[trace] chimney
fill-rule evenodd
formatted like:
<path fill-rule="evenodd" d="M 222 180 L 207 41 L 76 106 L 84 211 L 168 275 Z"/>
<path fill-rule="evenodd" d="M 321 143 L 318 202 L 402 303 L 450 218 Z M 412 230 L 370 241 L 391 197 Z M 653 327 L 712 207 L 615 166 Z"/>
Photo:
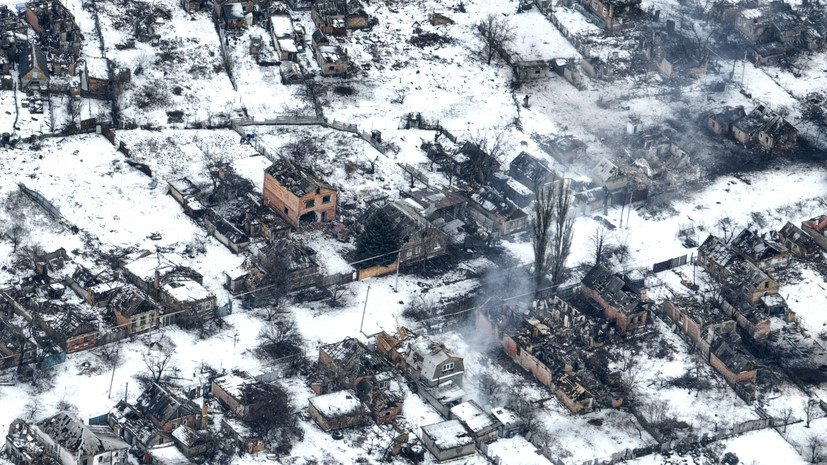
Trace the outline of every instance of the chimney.
<path fill-rule="evenodd" d="M 202 397 L 201 425 L 200 425 L 202 429 L 206 429 L 208 424 L 208 410 L 206 401 L 205 397 Z"/>

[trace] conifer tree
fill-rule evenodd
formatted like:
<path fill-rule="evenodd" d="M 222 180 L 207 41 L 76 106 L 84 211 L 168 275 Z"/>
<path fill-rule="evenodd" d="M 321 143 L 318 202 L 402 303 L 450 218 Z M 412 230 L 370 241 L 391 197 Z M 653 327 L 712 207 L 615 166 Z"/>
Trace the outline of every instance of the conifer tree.
<path fill-rule="evenodd" d="M 374 212 L 369 218 L 364 226 L 364 231 L 358 238 L 356 244 L 356 259 L 360 260 L 371 259 L 358 264 L 360 268 L 366 268 L 377 265 L 387 266 L 396 260 L 397 256 L 391 252 L 397 251 L 401 245 L 400 239 L 393 228 L 393 220 L 385 211 L 380 209 Z"/>

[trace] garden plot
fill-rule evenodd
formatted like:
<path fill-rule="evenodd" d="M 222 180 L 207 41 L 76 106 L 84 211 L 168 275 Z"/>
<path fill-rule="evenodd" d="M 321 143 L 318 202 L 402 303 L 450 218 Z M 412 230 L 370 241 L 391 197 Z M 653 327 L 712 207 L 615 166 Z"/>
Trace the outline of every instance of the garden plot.
<path fill-rule="evenodd" d="M 125 142 L 130 151 L 131 156 L 150 166 L 155 177 L 163 181 L 180 177 L 188 177 L 195 182 L 209 182 L 207 164 L 215 158 L 233 162 L 253 158 L 251 161 L 243 163 L 245 175 L 249 175 L 254 183 L 260 186 L 263 181 L 263 169 L 257 175 L 251 171 L 256 164 L 253 160 L 261 158 L 257 151 L 246 140 L 241 143 L 241 137 L 234 131 L 227 129 L 219 130 L 174 130 L 154 131 L 134 130 L 117 132 L 117 140 Z"/>
<path fill-rule="evenodd" d="M 4 133 L 15 134 L 21 137 L 27 137 L 33 135 L 49 134 L 53 131 L 50 115 L 50 103 L 44 92 L 43 96 L 35 94 L 30 98 L 26 94 L 18 92 L 15 96 L 16 91 L 0 90 L 0 134 Z M 17 120 L 15 125 L 15 117 Z M 17 113 L 16 117 L 15 106 Z"/>
<path fill-rule="evenodd" d="M 208 125 L 223 122 L 240 106 L 223 64 L 218 35 L 208 10 L 187 14 L 175 0 L 167 0 L 151 3 L 120 0 L 97 4 L 102 32 L 105 38 L 106 55 L 112 62 L 114 68 L 128 68 L 131 72 L 131 82 L 126 84 L 118 100 L 122 118 L 125 122 L 154 127 Z M 136 31 L 136 25 L 142 28 L 151 23 L 156 34 L 161 35 L 156 44 L 135 40 L 135 48 L 119 50 L 138 34 L 148 30 Z M 164 20 L 159 7 L 171 13 L 171 18 Z M 157 18 L 163 19 L 155 24 Z"/>
<path fill-rule="evenodd" d="M 86 135 L 65 139 L 49 139 L 44 142 L 35 164 L 31 162 L 31 155 L 25 150 L 8 151 L 5 163 L 11 168 L 6 171 L 11 182 L 23 182 L 36 189 L 54 204 L 68 221 L 91 235 L 98 244 L 87 244 L 105 251 L 115 247 L 154 250 L 159 247 L 172 251 L 182 251 L 189 244 L 203 244 L 205 254 L 191 257 L 190 265 L 205 276 L 205 287 L 217 292 L 223 281 L 221 272 L 238 266 L 243 259 L 234 255 L 213 239 L 206 239 L 206 233 L 183 213 L 183 209 L 167 192 L 166 183 L 150 178 L 125 163 L 123 155 L 115 150 L 108 140 L 99 135 Z M 160 233 L 163 239 L 155 241 L 148 237 L 154 233 Z"/>
<path fill-rule="evenodd" d="M 294 116 L 315 117 L 313 102 L 306 96 L 304 85 L 282 85 L 278 66 L 266 66 L 258 64 L 250 52 L 250 42 L 252 37 L 262 38 L 262 54 L 277 55 L 272 45 L 271 34 L 260 26 L 254 26 L 240 32 L 229 34 L 227 39 L 233 65 L 232 73 L 237 86 L 240 101 L 250 117 L 257 119 L 265 119 L 280 116 Z"/>
<path fill-rule="evenodd" d="M 516 115 L 509 87 L 512 72 L 505 68 L 485 65 L 472 49 L 479 48 L 479 39 L 475 37 L 474 25 L 491 7 L 502 9 L 507 6 L 471 3 L 466 5 L 468 13 L 451 12 L 452 3 L 433 2 L 429 8 L 407 3 L 371 4 L 367 6 L 368 13 L 383 19 L 370 30 L 349 32 L 343 45 L 359 71 L 355 77 L 348 79 L 319 79 L 325 91 L 321 98 L 328 118 L 357 124 L 364 129 L 377 129 L 388 135 L 395 131 L 400 117 L 407 112 L 421 112 L 426 119 L 439 122 L 452 133 L 467 133 L 471 129 L 482 131 L 503 127 L 512 123 Z M 443 11 L 457 23 L 433 28 L 427 21 L 426 11 Z M 418 22 L 423 33 L 420 46 L 412 44 L 414 22 Z M 486 115 L 485 121 L 479 119 L 480 115 Z"/>

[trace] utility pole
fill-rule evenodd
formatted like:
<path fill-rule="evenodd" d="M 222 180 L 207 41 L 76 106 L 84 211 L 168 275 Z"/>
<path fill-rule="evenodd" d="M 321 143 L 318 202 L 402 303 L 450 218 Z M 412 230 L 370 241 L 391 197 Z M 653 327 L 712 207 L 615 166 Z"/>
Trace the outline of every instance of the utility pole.
<path fill-rule="evenodd" d="M 399 273 L 401 254 L 401 249 L 398 253 L 397 257 L 396 268 L 396 274 L 395 281 L 394 292 L 398 292 L 398 287 Z"/>
<path fill-rule="evenodd" d="M 115 370 L 116 368 L 119 355 L 119 345 L 116 349 L 115 360 L 113 364 L 112 374 L 111 377 L 110 381 L 110 385 L 107 398 L 110 399 L 111 397 L 111 393 L 113 385 Z"/>
<path fill-rule="evenodd" d="M 369 293 L 371 286 L 369 285 L 367 289 L 364 306 L 363 307 L 363 314 L 361 320 L 360 327 L 360 331 L 364 336 L 363 327 L 364 320 L 365 318 L 366 308 L 368 300 Z"/>

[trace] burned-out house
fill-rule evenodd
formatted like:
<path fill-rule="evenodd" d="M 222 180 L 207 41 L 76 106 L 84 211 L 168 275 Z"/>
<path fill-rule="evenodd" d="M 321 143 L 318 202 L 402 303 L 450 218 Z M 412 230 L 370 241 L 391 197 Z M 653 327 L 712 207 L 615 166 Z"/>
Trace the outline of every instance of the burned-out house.
<path fill-rule="evenodd" d="M 410 199 L 414 202 L 410 204 L 427 220 L 435 227 L 445 233 L 452 242 L 459 243 L 460 230 L 464 225 L 467 211 L 468 199 L 460 193 L 447 188 L 424 187 L 401 193 L 402 199 Z"/>
<path fill-rule="evenodd" d="M 827 251 L 827 215 L 822 215 L 818 217 L 803 221 L 801 228 L 806 234 L 808 234 L 813 241 L 824 250 Z"/>
<path fill-rule="evenodd" d="M 131 404 L 124 401 L 120 401 L 107 413 L 107 422 L 117 436 L 124 440 L 131 446 L 141 451 L 145 451 L 156 446 L 171 442 L 171 438 L 160 430 Z"/>
<path fill-rule="evenodd" d="M 754 397 L 754 389 L 750 383 L 754 382 L 757 371 L 754 363 L 748 354 L 736 329 L 736 324 L 742 326 L 752 335 L 759 337 L 765 336 L 769 329 L 769 320 L 752 310 L 738 306 L 734 307 L 724 300 L 721 309 L 708 302 L 703 304 L 693 297 L 680 297 L 665 300 L 662 308 L 663 312 L 679 330 L 678 334 L 687 339 L 701 351 L 706 361 L 731 384 L 736 386 L 736 392 L 748 401 Z"/>
<path fill-rule="evenodd" d="M 714 276 L 720 276 L 726 274 L 728 268 L 738 257 L 736 253 L 728 246 L 712 234 L 698 247 L 697 264 Z"/>
<path fill-rule="evenodd" d="M 34 341 L 27 337 L 21 329 L 0 318 L 0 370 L 11 368 L 33 363 L 37 360 L 37 354 L 38 348 Z"/>
<path fill-rule="evenodd" d="M 727 287 L 738 296 L 753 305 L 755 305 L 760 301 L 761 297 L 772 294 L 778 294 L 779 290 L 779 284 L 771 277 L 753 263 L 742 259 L 734 261 L 728 268 L 724 276 Z"/>
<path fill-rule="evenodd" d="M 72 413 L 62 412 L 40 422 L 31 430 L 38 439 L 47 446 L 52 457 L 58 458 L 62 465 L 88 465 L 102 463 L 114 465 L 124 465 L 129 463 L 128 451 L 129 445 L 114 434 L 108 426 L 90 426 L 85 424 Z"/>
<path fill-rule="evenodd" d="M 543 146 L 557 161 L 563 164 L 570 164 L 579 160 L 586 154 L 586 144 L 573 136 L 569 135 L 560 135 L 552 138 Z"/>
<path fill-rule="evenodd" d="M 539 159 L 523 151 L 510 162 L 508 174 L 513 178 L 536 192 L 539 189 L 558 178 L 555 172 Z"/>
<path fill-rule="evenodd" d="M 624 279 L 614 274 L 602 264 L 598 264 L 590 270 L 582 280 L 580 289 L 582 294 L 595 302 L 599 307 L 606 318 L 614 323 L 619 330 L 624 332 L 633 330 L 642 327 L 647 324 L 650 304 L 641 294 L 636 292 Z"/>
<path fill-rule="evenodd" d="M 258 251 L 256 262 L 265 275 L 263 280 L 279 285 L 282 291 L 291 291 L 309 287 L 317 284 L 321 278 L 320 267 L 315 256 L 316 252 L 311 248 L 292 239 L 280 239 L 264 247 Z M 268 273 L 274 276 L 267 277 Z"/>
<path fill-rule="evenodd" d="M 746 228 L 733 238 L 730 244 L 733 250 L 743 258 L 751 262 L 763 270 L 766 271 L 784 267 L 789 263 L 789 252 L 783 245 L 777 242 L 767 240 L 761 237 L 755 232 Z"/>
<path fill-rule="evenodd" d="M 778 294 L 779 284 L 754 263 L 740 256 L 733 247 L 721 242 L 711 234 L 698 249 L 697 263 L 717 279 L 722 281 L 727 288 L 754 306 L 763 295 Z M 754 253 L 748 255 L 762 256 Z M 774 251 L 768 253 L 774 256 Z"/>
<path fill-rule="evenodd" d="M 296 228 L 321 222 L 335 221 L 337 204 L 337 190 L 314 175 L 311 170 L 300 166 L 282 157 L 266 169 L 264 175 L 263 202 Z"/>
<path fill-rule="evenodd" d="M 169 192 L 177 202 L 181 204 L 185 211 L 188 215 L 196 218 L 202 215 L 205 209 L 204 205 L 201 202 L 201 189 L 196 186 L 191 180 L 185 177 L 182 177 L 168 181 Z"/>
<path fill-rule="evenodd" d="M 745 349 L 731 344 L 726 338 L 718 338 L 710 345 L 710 364 L 732 385 L 736 385 L 740 383 L 755 383 L 757 374 L 757 367 L 752 358 Z M 753 391 L 752 397 L 754 397 L 754 388 L 746 387 L 745 392 Z"/>
<path fill-rule="evenodd" d="M 639 43 L 639 47 L 643 54 L 658 70 L 666 78 L 682 78 L 696 76 L 706 73 L 706 66 L 707 62 L 704 50 L 675 31 L 674 22 L 668 19 L 666 30 L 653 30 L 648 34 L 642 36 Z"/>
<path fill-rule="evenodd" d="M 244 0 L 213 0 L 215 18 L 218 18 L 227 29 L 232 29 L 245 28 L 251 26 L 254 21 L 254 16 L 261 8 L 258 1 Z"/>
<path fill-rule="evenodd" d="M 591 411 L 597 404 L 616 407 L 622 403 L 621 396 L 611 393 L 600 384 L 585 366 L 590 349 L 605 344 L 609 331 L 608 323 L 595 321 L 555 296 L 547 299 L 534 300 L 530 314 L 519 316 L 515 314 L 505 319 L 496 317 L 508 315 L 497 312 L 478 316 L 477 327 L 486 320 L 501 329 L 497 331 L 502 334 L 501 341 L 506 353 L 517 363 L 532 374 L 536 379 L 553 391 L 560 401 L 574 413 Z M 513 323 L 519 318 L 519 323 Z"/>
<path fill-rule="evenodd" d="M 508 175 L 501 173 L 495 173 L 490 177 L 488 186 L 505 198 L 511 201 L 520 208 L 527 208 L 535 198 L 534 192 L 528 187 Z"/>
<path fill-rule="evenodd" d="M 315 26 L 324 33 L 336 36 L 343 36 L 347 34 L 347 25 L 346 16 L 347 6 L 345 1 L 339 0 L 325 1 L 314 2 L 311 11 L 311 18 Z"/>
<path fill-rule="evenodd" d="M 502 196 L 489 187 L 481 186 L 470 195 L 468 213 L 479 225 L 491 231 L 501 235 L 507 235 L 524 231 L 529 225 L 529 215 L 508 199 Z"/>
<path fill-rule="evenodd" d="M 204 222 L 207 232 L 233 252 L 237 254 L 248 249 L 250 242 L 249 236 L 235 225 L 212 208 L 208 208 L 203 215 Z"/>
<path fill-rule="evenodd" d="M 151 253 L 147 251 L 139 251 L 126 258 L 120 268 L 122 279 L 131 284 L 166 306 L 170 310 L 161 317 L 161 325 L 170 324 L 178 320 L 185 322 L 203 321 L 212 317 L 216 306 L 216 297 L 200 283 L 204 280 L 200 274 L 189 268 L 178 265 L 161 253 Z"/>
<path fill-rule="evenodd" d="M 618 30 L 622 28 L 629 22 L 640 16 L 642 13 L 640 6 L 642 0 L 579 0 L 580 5 L 590 12 L 593 16 L 598 24 L 608 30 Z"/>
<path fill-rule="evenodd" d="M 5 446 L 4 451 L 7 457 L 15 464 L 30 465 L 63 465 L 61 461 L 51 456 L 52 450 L 48 444 L 40 439 L 35 430 L 36 426 L 28 423 L 21 419 L 16 419 L 10 425 L 5 440 Z"/>
<path fill-rule="evenodd" d="M 319 350 L 319 367 L 338 384 L 347 389 L 355 389 L 364 380 L 376 379 L 376 375 L 391 369 L 379 355 L 370 350 L 358 340 L 349 337 L 338 342 L 321 346 Z"/>
<path fill-rule="evenodd" d="M 18 66 L 20 85 L 23 90 L 36 89 L 47 89 L 50 79 L 46 57 L 39 45 L 34 43 L 30 43 L 18 52 L 19 60 Z"/>
<path fill-rule="evenodd" d="M 83 36 L 73 16 L 66 6 L 55 0 L 39 0 L 26 3 L 25 17 L 30 26 L 38 33 L 45 48 L 54 55 L 68 54 L 75 58 L 79 56 L 83 40 Z"/>
<path fill-rule="evenodd" d="M 399 238 L 401 244 L 398 255 L 399 264 L 409 264 L 433 258 L 445 253 L 448 242 L 448 236 L 440 229 L 436 227 L 421 214 L 422 207 L 410 198 L 406 198 L 398 201 L 387 203 L 379 209 L 390 218 L 395 236 Z M 375 211 L 369 211 L 367 215 L 372 215 Z"/>
<path fill-rule="evenodd" d="M 731 134 L 733 124 L 746 116 L 743 106 L 737 106 L 733 108 L 726 107 L 722 110 L 710 113 L 707 117 L 706 122 L 707 128 L 716 135 L 725 136 Z"/>
<path fill-rule="evenodd" d="M 134 407 L 158 429 L 164 432 L 170 433 L 180 425 L 186 425 L 197 428 L 201 428 L 202 416 L 202 409 L 191 400 L 173 393 L 167 388 L 157 383 L 153 383 L 151 387 L 142 393 L 136 401 Z"/>
<path fill-rule="evenodd" d="M 59 347 L 68 354 L 93 348 L 96 344 L 96 340 L 99 330 L 99 323 L 95 316 L 83 312 L 80 308 L 70 304 L 59 305 L 49 302 L 39 313 L 39 325 Z"/>
<path fill-rule="evenodd" d="M 109 302 L 109 307 L 114 314 L 116 326 L 125 330 L 130 334 L 142 332 L 157 326 L 160 319 L 160 312 L 157 306 L 137 290 L 131 287 L 127 287 L 120 290 Z"/>
<path fill-rule="evenodd" d="M 732 132 L 735 139 L 746 145 L 758 143 L 761 149 L 775 155 L 780 155 L 791 152 L 798 147 L 797 130 L 787 121 L 783 117 L 761 105 L 744 117 L 732 124 Z"/>
<path fill-rule="evenodd" d="M 821 249 L 818 244 L 814 241 L 810 235 L 806 233 L 800 228 L 788 221 L 778 232 L 778 241 L 782 244 L 793 254 L 800 258 L 806 258 L 811 257 L 819 253 Z"/>
<path fill-rule="evenodd" d="M 708 358 L 710 351 L 710 346 L 717 336 L 731 336 L 735 331 L 736 322 L 721 310 L 710 303 L 702 303 L 691 297 L 678 297 L 665 300 L 662 305 L 663 314 L 670 318 L 678 330 L 680 335 L 688 339 Z"/>
<path fill-rule="evenodd" d="M 242 442 L 249 453 L 255 453 L 262 442 L 256 433 L 248 431 L 249 427 L 255 426 L 262 420 L 273 414 L 274 410 L 286 401 L 286 393 L 277 385 L 256 378 L 245 372 L 235 371 L 231 373 L 214 379 L 211 386 L 211 394 L 232 413 L 225 416 L 227 422 L 223 425 L 224 429 L 228 430 Z"/>

